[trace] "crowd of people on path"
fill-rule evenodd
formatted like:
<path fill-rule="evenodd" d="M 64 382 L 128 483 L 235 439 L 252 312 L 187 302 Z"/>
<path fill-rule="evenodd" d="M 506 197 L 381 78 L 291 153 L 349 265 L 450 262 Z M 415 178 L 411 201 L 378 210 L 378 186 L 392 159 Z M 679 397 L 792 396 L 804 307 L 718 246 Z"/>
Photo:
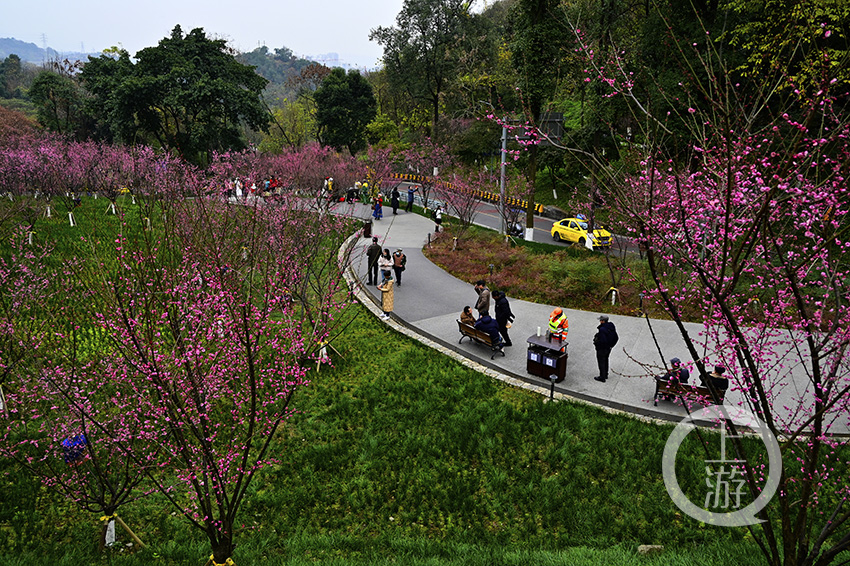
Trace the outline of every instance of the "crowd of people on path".
<path fill-rule="evenodd" d="M 237 176 L 232 180 L 225 181 L 225 192 L 227 197 L 239 200 L 261 196 L 268 197 L 281 194 L 284 189 L 282 182 L 276 176 L 272 175 L 268 177 L 260 179 L 259 184 L 255 181 L 246 181 Z"/>
<path fill-rule="evenodd" d="M 382 319 L 387 320 L 391 317 L 394 304 L 394 287 L 401 287 L 402 274 L 406 268 L 407 258 L 402 249 L 398 248 L 391 254 L 389 248 L 382 248 L 377 237 L 372 237 L 372 242 L 366 251 L 367 263 L 367 285 L 375 285 L 381 294 Z M 377 275 L 380 270 L 380 279 Z"/>
<path fill-rule="evenodd" d="M 515 318 L 506 295 L 500 291 L 491 292 L 483 280 L 478 280 L 474 287 L 478 297 L 474 307 L 478 314 L 477 319 L 473 313 L 471 306 L 465 306 L 460 315 L 460 322 L 473 327 L 489 335 L 494 348 L 498 349 L 513 346 L 508 331 Z M 491 299 L 494 303 L 494 310 L 495 318 L 490 315 Z"/>
<path fill-rule="evenodd" d="M 382 191 L 368 192 L 368 183 L 355 183 L 357 189 L 350 194 L 358 194 L 363 195 L 365 189 L 366 196 L 361 198 L 366 202 L 370 204 L 371 211 L 371 215 L 374 220 L 381 220 L 383 217 L 383 207 L 386 197 Z M 398 215 L 402 196 L 398 184 L 391 189 L 389 196 L 389 204 L 392 210 L 393 215 Z M 406 190 L 407 196 L 406 205 L 404 209 L 408 213 L 413 212 L 415 193 L 419 191 L 419 187 L 412 185 L 408 185 Z M 442 212 L 440 210 L 440 220 L 437 224 L 441 224 Z M 354 202 L 353 196 L 350 202 Z"/>
<path fill-rule="evenodd" d="M 515 318 L 506 294 L 499 290 L 491 291 L 483 279 L 475 282 L 474 287 L 477 297 L 473 306 L 465 306 L 460 314 L 460 322 L 488 334 L 495 349 L 513 346 L 509 331 Z M 376 235 L 366 251 L 367 263 L 367 285 L 376 285 L 381 294 L 381 319 L 390 320 L 394 305 L 394 289 L 402 286 L 402 275 L 406 267 L 407 259 L 401 247 L 391 253 L 389 248 L 382 248 Z M 619 339 L 616 327 L 605 313 L 597 317 L 598 323 L 593 340 L 599 374 L 592 379 L 603 384 L 609 379 L 609 358 Z M 551 340 L 564 341 L 569 333 L 569 319 L 562 308 L 556 307 L 548 317 L 547 334 Z M 690 372 L 678 357 L 669 359 L 669 367 L 663 374 L 656 376 L 656 380 L 677 384 L 689 385 Z M 700 377 L 701 386 L 725 392 L 729 385 L 725 367 L 717 365 L 707 379 Z M 373 206 L 373 217 L 381 218 L 383 198 L 379 195 Z M 394 188 L 391 195 L 391 205 L 396 215 L 401 194 Z M 417 189 L 411 186 L 408 190 L 408 212 L 412 207 L 414 193 Z M 441 212 L 439 206 L 434 214 Z M 490 306 L 494 306 L 492 316 Z"/>
<path fill-rule="evenodd" d="M 490 291 L 484 280 L 478 280 L 474 287 L 478 297 L 474 307 L 478 313 L 477 320 L 472 312 L 472 307 L 466 306 L 460 316 L 460 322 L 470 325 L 489 334 L 494 345 L 512 346 L 508 331 L 514 319 L 505 293 L 501 291 Z M 593 340 L 599 374 L 592 379 L 605 384 L 609 377 L 609 360 L 611 352 L 619 340 L 616 327 L 610 320 L 608 315 L 603 314 L 598 316 L 598 325 Z M 569 331 L 568 317 L 561 307 L 556 307 L 549 316 L 547 335 L 552 340 L 565 341 Z M 670 369 L 656 379 L 675 383 L 688 384 L 690 373 L 679 358 L 671 358 Z M 728 387 L 728 378 L 724 375 L 726 367 L 716 366 L 707 381 L 701 378 L 703 387 L 709 387 L 709 383 L 718 390 L 725 391 Z M 495 320 L 489 315 L 491 296 L 495 301 Z"/>

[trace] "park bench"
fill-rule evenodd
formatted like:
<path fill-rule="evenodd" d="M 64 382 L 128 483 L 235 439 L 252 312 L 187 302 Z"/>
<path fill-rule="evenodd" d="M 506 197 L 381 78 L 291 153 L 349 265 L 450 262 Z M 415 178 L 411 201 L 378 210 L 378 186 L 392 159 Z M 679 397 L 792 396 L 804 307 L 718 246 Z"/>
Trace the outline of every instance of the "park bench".
<path fill-rule="evenodd" d="M 671 382 L 660 379 L 655 379 L 656 386 L 654 398 L 654 406 L 657 406 L 658 400 L 667 396 L 682 396 L 703 405 L 712 403 L 712 398 L 710 390 L 707 387 L 695 385 L 683 384 L 676 382 Z M 720 397 L 719 404 L 723 403 L 726 390 L 718 390 Z"/>
<path fill-rule="evenodd" d="M 486 346 L 490 348 L 492 352 L 491 360 L 494 359 L 496 354 L 500 353 L 504 356 L 503 342 L 501 340 L 496 344 L 494 344 L 489 334 L 479 330 L 470 325 L 463 323 L 459 320 L 457 320 L 459 330 L 462 335 L 459 341 L 459 345 L 465 337 L 469 337 L 472 341 Z"/>

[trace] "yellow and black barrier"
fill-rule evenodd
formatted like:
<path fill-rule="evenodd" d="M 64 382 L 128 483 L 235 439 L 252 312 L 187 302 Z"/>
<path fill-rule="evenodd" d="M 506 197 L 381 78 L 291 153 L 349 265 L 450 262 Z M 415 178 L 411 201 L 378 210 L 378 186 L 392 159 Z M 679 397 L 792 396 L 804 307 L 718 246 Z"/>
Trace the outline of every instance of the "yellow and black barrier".
<path fill-rule="evenodd" d="M 483 191 L 476 191 L 476 196 L 481 199 L 489 202 L 498 203 L 501 198 L 500 194 Z M 507 197 L 504 202 L 509 206 L 514 206 L 524 210 L 528 208 L 528 201 L 516 198 L 517 197 Z M 543 206 L 540 204 L 535 204 L 534 209 L 536 214 L 543 214 Z"/>
<path fill-rule="evenodd" d="M 391 178 L 406 181 L 437 184 L 452 189 L 458 189 L 454 184 L 430 177 L 425 175 L 415 174 L 396 173 L 391 175 Z M 476 197 L 487 202 L 498 203 L 500 200 L 500 194 L 479 190 L 474 190 L 473 193 Z M 505 201 L 508 206 L 512 206 L 520 208 L 524 210 L 528 209 L 528 201 L 509 196 Z M 544 209 L 541 204 L 535 204 L 534 209 L 536 214 L 542 215 Z"/>

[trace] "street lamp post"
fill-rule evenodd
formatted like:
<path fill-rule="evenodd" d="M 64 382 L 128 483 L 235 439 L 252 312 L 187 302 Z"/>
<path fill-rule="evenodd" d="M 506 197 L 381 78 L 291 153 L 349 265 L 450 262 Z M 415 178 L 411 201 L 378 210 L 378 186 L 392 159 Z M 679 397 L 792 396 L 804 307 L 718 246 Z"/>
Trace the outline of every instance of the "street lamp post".
<path fill-rule="evenodd" d="M 499 205 L 501 234 L 507 234 L 506 228 L 505 211 L 505 205 L 506 165 L 507 133 L 507 129 L 504 124 L 502 128 L 501 149 L 500 180 L 500 194 Z"/>

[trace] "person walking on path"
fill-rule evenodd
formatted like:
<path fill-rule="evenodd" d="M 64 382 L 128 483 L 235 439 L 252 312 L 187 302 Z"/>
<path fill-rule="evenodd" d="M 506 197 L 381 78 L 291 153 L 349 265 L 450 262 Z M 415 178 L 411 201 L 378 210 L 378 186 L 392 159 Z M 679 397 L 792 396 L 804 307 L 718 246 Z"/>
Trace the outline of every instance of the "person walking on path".
<path fill-rule="evenodd" d="M 478 299 L 475 305 L 475 309 L 479 312 L 479 318 L 485 315 L 489 315 L 489 310 L 491 298 L 491 292 L 486 286 L 485 280 L 478 280 L 475 285 L 475 290 L 478 295 Z"/>
<path fill-rule="evenodd" d="M 394 306 L 394 298 L 393 281 L 390 277 L 385 277 L 380 285 L 378 285 L 378 289 L 382 292 L 381 303 L 383 313 L 380 318 L 383 320 L 389 320 Z"/>
<path fill-rule="evenodd" d="M 382 208 L 383 196 L 379 195 L 374 199 L 373 211 L 372 215 L 376 220 L 380 220 L 383 216 Z"/>
<path fill-rule="evenodd" d="M 395 276 L 395 280 L 398 287 L 400 287 L 402 282 L 402 273 L 406 267 L 406 263 L 407 259 L 401 248 L 399 248 L 392 254 L 393 264 L 393 269 Z"/>
<path fill-rule="evenodd" d="M 609 363 L 609 358 L 611 351 L 618 341 L 618 336 L 614 324 L 610 322 L 608 315 L 601 315 L 597 318 L 600 322 L 597 332 L 593 339 L 594 343 L 599 371 L 599 375 L 593 379 L 603 383 L 608 379 Z"/>
<path fill-rule="evenodd" d="M 405 209 L 406 212 L 412 212 L 413 208 L 414 200 L 414 194 L 418 189 L 412 185 L 408 185 L 407 192 L 407 205 Z"/>
<path fill-rule="evenodd" d="M 435 233 L 440 231 L 440 229 L 442 222 L 442 209 L 441 205 L 437 205 L 437 207 L 434 213 L 434 220 L 436 225 L 435 228 Z"/>
<path fill-rule="evenodd" d="M 512 323 L 515 318 L 510 308 L 509 302 L 504 292 L 496 291 L 492 293 L 495 302 L 495 313 L 499 331 L 504 341 L 504 345 L 508 347 L 513 346 L 508 333 L 508 324 Z"/>
<path fill-rule="evenodd" d="M 396 214 L 400 204 L 399 200 L 400 198 L 400 194 L 397 187 L 393 187 L 391 194 L 391 205 L 394 215 L 398 215 Z"/>
<path fill-rule="evenodd" d="M 378 260 L 381 254 L 381 247 L 378 243 L 378 237 L 372 237 L 372 243 L 368 248 L 366 253 L 367 257 L 367 270 L 368 274 L 367 281 L 367 285 L 372 285 L 373 283 L 377 286 L 379 282 L 378 277 Z"/>
<path fill-rule="evenodd" d="M 378 259 L 378 266 L 381 272 L 382 280 L 392 278 L 392 271 L 393 261 L 389 249 L 384 249 L 383 252 Z"/>

